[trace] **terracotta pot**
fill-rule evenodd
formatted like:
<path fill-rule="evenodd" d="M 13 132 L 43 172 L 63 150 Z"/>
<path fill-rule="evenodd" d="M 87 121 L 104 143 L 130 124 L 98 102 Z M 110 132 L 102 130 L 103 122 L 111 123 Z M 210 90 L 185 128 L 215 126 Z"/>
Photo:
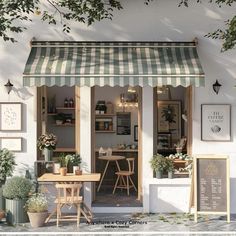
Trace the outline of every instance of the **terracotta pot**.
<path fill-rule="evenodd" d="M 4 217 L 5 219 L 5 212 L 2 210 L 0 210 L 0 222 Z"/>
<path fill-rule="evenodd" d="M 60 175 L 65 176 L 67 173 L 67 168 L 65 167 L 61 167 L 60 170 Z"/>
<path fill-rule="evenodd" d="M 48 214 L 47 210 L 46 212 L 39 212 L 35 213 L 27 212 L 27 214 L 28 214 L 31 225 L 34 228 L 41 227 L 43 226 L 48 215 Z"/>
<path fill-rule="evenodd" d="M 76 170 L 75 172 L 75 175 L 82 175 L 82 170 L 78 169 L 80 170 Z"/>
<path fill-rule="evenodd" d="M 182 148 L 176 148 L 176 152 L 179 153 L 183 152 L 182 151 Z"/>

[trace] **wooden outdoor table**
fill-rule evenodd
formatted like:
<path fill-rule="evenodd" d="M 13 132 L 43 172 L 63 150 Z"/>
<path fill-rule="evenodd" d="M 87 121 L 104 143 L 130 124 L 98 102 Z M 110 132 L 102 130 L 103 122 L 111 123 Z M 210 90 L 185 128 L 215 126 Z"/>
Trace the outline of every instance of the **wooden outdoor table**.
<path fill-rule="evenodd" d="M 107 170 L 108 166 L 111 161 L 115 161 L 116 163 L 116 164 L 118 171 L 120 171 L 120 167 L 118 161 L 121 160 L 125 159 L 125 157 L 123 156 L 102 156 L 98 157 L 98 159 L 107 161 L 104 171 L 102 175 L 102 177 L 100 181 L 99 185 L 97 189 L 97 192 L 99 192 L 100 188 L 102 183 Z"/>
<path fill-rule="evenodd" d="M 58 183 L 64 183 L 79 182 L 83 184 L 85 182 L 95 182 L 100 180 L 101 174 L 99 173 L 85 173 L 81 175 L 67 174 L 66 176 L 62 176 L 58 174 L 46 173 L 37 179 L 39 183 L 48 182 L 55 182 L 55 184 Z M 81 208 L 81 212 L 87 220 L 89 222 L 91 221 L 92 217 L 92 213 L 88 206 L 83 202 L 83 204 Z M 50 219 L 50 218 L 57 212 L 56 207 L 48 217 L 45 222 L 46 224 Z"/>

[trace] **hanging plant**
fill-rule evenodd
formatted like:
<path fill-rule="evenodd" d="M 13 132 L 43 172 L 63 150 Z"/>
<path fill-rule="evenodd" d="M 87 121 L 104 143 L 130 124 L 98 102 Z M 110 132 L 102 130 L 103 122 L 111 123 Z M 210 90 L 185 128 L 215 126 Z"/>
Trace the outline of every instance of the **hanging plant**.
<path fill-rule="evenodd" d="M 170 123 L 176 123 L 176 121 L 174 120 L 176 116 L 176 114 L 174 112 L 174 107 L 170 105 L 167 105 L 169 106 L 163 108 L 161 114 L 162 112 L 162 117 L 164 117 L 166 122 L 167 121 Z"/>

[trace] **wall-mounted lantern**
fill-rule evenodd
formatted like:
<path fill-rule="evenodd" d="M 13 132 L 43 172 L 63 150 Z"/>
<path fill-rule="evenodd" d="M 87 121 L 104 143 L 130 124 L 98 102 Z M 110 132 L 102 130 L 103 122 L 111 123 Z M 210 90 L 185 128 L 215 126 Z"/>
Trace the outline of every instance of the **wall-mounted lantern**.
<path fill-rule="evenodd" d="M 11 91 L 13 87 L 13 85 L 8 78 L 8 82 L 4 85 L 8 94 L 10 94 Z"/>
<path fill-rule="evenodd" d="M 217 79 L 216 81 L 213 85 L 213 89 L 216 94 L 218 94 L 221 86 L 222 86 L 218 81 Z"/>

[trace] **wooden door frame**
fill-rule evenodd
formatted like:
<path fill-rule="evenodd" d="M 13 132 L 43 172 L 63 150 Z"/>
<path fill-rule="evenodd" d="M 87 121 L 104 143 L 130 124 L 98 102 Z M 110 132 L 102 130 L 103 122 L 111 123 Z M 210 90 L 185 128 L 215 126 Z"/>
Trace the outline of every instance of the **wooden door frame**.
<path fill-rule="evenodd" d="M 143 177 L 142 172 L 142 88 L 138 86 L 138 158 L 138 195 L 137 199 L 141 201 L 142 202 L 143 201 L 142 178 Z M 91 128 L 91 151 L 92 149 L 91 156 L 91 168 L 93 172 L 96 171 L 96 166 L 95 145 L 95 111 L 94 113 L 95 105 L 95 87 L 91 87 L 91 123 L 92 121 Z M 95 200 L 96 194 L 95 184 L 92 184 L 92 201 Z"/>
<path fill-rule="evenodd" d="M 186 88 L 186 94 L 185 98 L 187 107 L 186 106 L 187 116 L 187 153 L 188 155 L 192 155 L 192 139 L 193 141 L 192 132 L 192 125 L 193 119 L 192 121 L 193 103 L 193 86 L 191 85 L 187 87 Z M 157 137 L 158 133 L 157 126 L 157 111 L 158 113 L 157 106 L 157 93 L 156 89 L 158 88 L 154 88 L 153 93 L 153 102 L 154 106 L 153 115 L 153 129 L 154 133 L 153 138 L 153 150 L 155 154 L 157 151 Z"/>

